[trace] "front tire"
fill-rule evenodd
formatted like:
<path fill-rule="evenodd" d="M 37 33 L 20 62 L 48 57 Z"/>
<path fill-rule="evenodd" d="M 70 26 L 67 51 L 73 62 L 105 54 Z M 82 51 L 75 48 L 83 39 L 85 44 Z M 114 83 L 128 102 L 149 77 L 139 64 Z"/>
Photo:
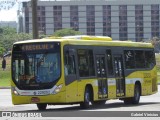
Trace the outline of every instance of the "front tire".
<path fill-rule="evenodd" d="M 89 108 L 90 98 L 91 95 L 88 87 L 86 87 L 84 95 L 84 102 L 80 103 L 80 107 L 83 109 L 85 109 Z"/>
<path fill-rule="evenodd" d="M 46 110 L 47 104 L 43 103 L 38 103 L 37 106 L 38 110 Z"/>

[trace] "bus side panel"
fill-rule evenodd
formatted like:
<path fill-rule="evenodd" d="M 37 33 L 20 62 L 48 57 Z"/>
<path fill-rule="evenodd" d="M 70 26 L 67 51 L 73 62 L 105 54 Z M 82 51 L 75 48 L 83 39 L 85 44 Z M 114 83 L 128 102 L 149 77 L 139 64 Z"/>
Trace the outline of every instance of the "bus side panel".
<path fill-rule="evenodd" d="M 157 72 L 157 68 L 155 66 L 151 73 L 152 77 L 152 93 L 154 93 L 158 91 L 158 81 Z"/>
<path fill-rule="evenodd" d="M 144 70 L 143 74 L 144 76 L 144 80 L 143 85 L 145 89 L 146 93 L 145 91 L 144 95 L 148 95 L 152 93 L 152 80 L 151 71 L 147 71 L 145 72 Z M 142 93 L 142 95 L 143 95 L 143 94 Z"/>
<path fill-rule="evenodd" d="M 66 103 L 73 102 L 77 102 L 78 101 L 78 97 L 77 84 L 77 80 L 75 80 L 75 81 L 67 85 L 66 86 Z"/>
<path fill-rule="evenodd" d="M 126 97 L 133 97 L 134 95 L 134 90 L 135 84 L 136 82 L 140 82 L 141 86 L 143 83 L 143 73 L 139 71 L 135 72 L 134 72 L 128 75 L 125 79 L 126 85 L 126 89 L 125 87 L 126 91 Z"/>
<path fill-rule="evenodd" d="M 98 97 L 98 80 L 96 79 L 91 80 L 85 79 L 81 80 L 78 82 L 78 101 L 80 101 L 80 102 L 84 100 L 84 94 L 86 85 L 91 85 L 93 89 L 93 100 L 95 101 L 100 100 Z M 116 82 L 115 78 L 109 78 L 108 83 L 109 84 L 108 89 L 108 99 L 112 99 L 113 97 L 115 100 L 116 96 Z"/>
<path fill-rule="evenodd" d="M 126 92 L 126 97 L 133 97 L 134 93 L 133 92 L 134 88 L 134 84 L 133 84 L 129 83 L 131 84 L 126 84 L 126 88 L 125 86 Z M 127 78 L 126 77 L 126 79 L 127 79 Z"/>
<path fill-rule="evenodd" d="M 144 77 L 143 88 L 145 89 L 143 89 L 145 92 L 142 91 L 142 95 L 148 95 L 156 93 L 158 91 L 157 82 L 157 74 L 156 67 L 155 67 L 150 71 L 144 71 L 143 73 Z"/>
<path fill-rule="evenodd" d="M 149 71 L 137 71 L 132 73 L 124 79 L 126 79 L 126 97 L 133 97 L 134 93 L 134 86 L 137 80 L 138 81 L 141 83 L 141 95 L 143 96 L 153 94 L 156 92 L 157 92 L 157 81 L 156 66 L 155 68 Z"/>
<path fill-rule="evenodd" d="M 116 98 L 116 82 L 115 78 L 108 78 L 108 99 Z"/>

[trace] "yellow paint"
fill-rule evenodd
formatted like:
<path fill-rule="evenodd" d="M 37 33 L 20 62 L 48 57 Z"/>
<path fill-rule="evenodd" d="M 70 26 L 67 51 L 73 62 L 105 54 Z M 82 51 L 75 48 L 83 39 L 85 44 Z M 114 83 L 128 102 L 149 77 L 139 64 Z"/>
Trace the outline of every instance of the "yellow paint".
<path fill-rule="evenodd" d="M 111 98 L 116 98 L 116 89 L 115 85 L 110 85 L 112 86 L 108 86 L 108 98 L 113 99 Z"/>

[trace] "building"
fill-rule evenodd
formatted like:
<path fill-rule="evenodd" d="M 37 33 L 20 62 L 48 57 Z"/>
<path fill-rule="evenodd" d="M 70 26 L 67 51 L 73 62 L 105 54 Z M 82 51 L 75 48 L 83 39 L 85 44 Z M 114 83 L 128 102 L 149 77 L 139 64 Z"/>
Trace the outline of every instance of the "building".
<path fill-rule="evenodd" d="M 160 21 L 159 23 L 160 17 L 160 0 L 81 0 L 59 1 L 54 1 L 38 1 L 38 8 L 37 6 L 38 14 L 38 21 L 39 31 L 43 31 L 46 34 L 53 34 L 57 30 L 64 28 L 72 28 L 76 30 L 80 31 L 84 34 L 93 35 L 97 35 L 110 36 L 114 39 L 125 40 L 129 40 L 138 41 L 147 40 L 155 36 L 160 37 Z M 32 32 L 32 11 L 30 2 L 23 2 L 22 6 L 24 26 L 24 31 L 28 33 Z"/>

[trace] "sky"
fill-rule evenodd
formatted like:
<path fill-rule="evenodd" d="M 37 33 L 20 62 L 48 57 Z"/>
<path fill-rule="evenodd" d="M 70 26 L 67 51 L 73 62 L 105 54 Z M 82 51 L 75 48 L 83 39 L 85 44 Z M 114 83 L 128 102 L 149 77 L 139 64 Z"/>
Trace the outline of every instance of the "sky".
<path fill-rule="evenodd" d="M 18 3 L 16 3 L 13 7 L 13 8 L 8 9 L 10 10 L 6 10 L 2 9 L 0 12 L 0 21 L 15 21 L 17 18 L 17 12 L 16 12 L 18 7 Z M 3 6 L 7 6 L 5 7 L 9 6 L 9 4 L 7 5 L 8 4 L 3 4 Z M 2 6 L 2 3 L 1 4 Z"/>
<path fill-rule="evenodd" d="M 16 1 L 16 3 L 13 7 L 8 10 L 0 10 L 0 22 L 3 21 L 17 21 L 17 14 L 18 6 L 18 2 L 29 1 L 31 0 L 0 0 L 0 8 L 2 4 L 4 4 L 2 5 L 7 7 L 11 5 L 12 4 L 9 4 L 3 3 L 9 1 L 11 2 Z M 44 1 L 55 1 L 53 0 L 41 0 Z M 69 1 L 67 0 L 56 0 L 59 1 Z"/>
<path fill-rule="evenodd" d="M 10 7 L 10 9 L 9 10 L 5 10 L 4 8 L 0 10 L 0 21 L 17 21 L 17 14 L 18 6 L 18 2 L 27 1 L 29 0 L 0 0 L 0 6 L 6 7 L 6 8 Z M 11 8 L 11 3 L 14 2 L 15 2 L 14 6 L 12 7 Z M 7 5 L 7 2 L 11 2 L 9 3 Z"/>
<path fill-rule="evenodd" d="M 7 6 L 6 7 L 10 6 L 10 4 L 7 4 L 3 2 L 12 1 L 10 2 L 16 1 L 16 3 L 13 7 L 8 10 L 0 10 L 0 22 L 3 21 L 17 21 L 17 14 L 18 6 L 18 2 L 28 1 L 30 0 L 0 0 L 0 7 L 3 3 L 3 6 Z M 47 0 L 41 0 L 44 1 L 49 1 Z M 67 1 L 65 0 L 61 0 L 62 1 Z M 59 0 L 57 0 L 57 1 L 61 1 Z M 53 0 L 49 0 L 51 1 Z"/>

